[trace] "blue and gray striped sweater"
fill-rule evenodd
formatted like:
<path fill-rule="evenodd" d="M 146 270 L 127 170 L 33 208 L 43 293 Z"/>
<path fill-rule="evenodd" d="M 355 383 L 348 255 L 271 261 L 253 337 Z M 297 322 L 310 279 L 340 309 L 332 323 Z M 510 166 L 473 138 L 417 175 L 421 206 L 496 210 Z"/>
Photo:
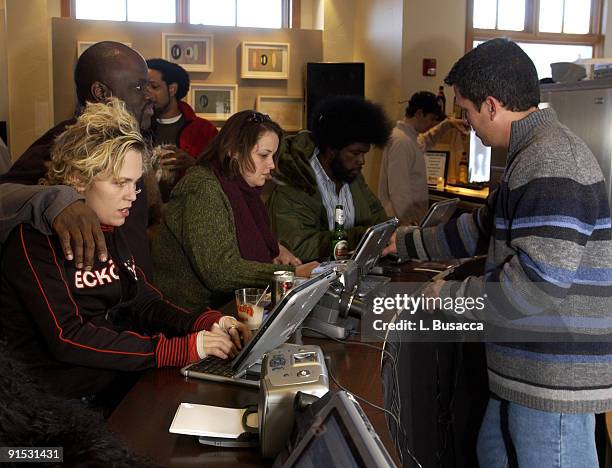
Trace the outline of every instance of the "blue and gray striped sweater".
<path fill-rule="evenodd" d="M 471 277 L 459 284 L 447 283 L 441 293 L 446 296 L 488 297 L 486 306 L 477 318 L 511 329 L 517 337 L 538 335 L 545 338 L 539 341 L 487 343 L 487 358 L 490 390 L 502 398 L 530 407 L 551 412 L 602 412 L 612 410 L 612 236 L 610 212 L 605 183 L 600 167 L 585 143 L 559 122 L 553 109 L 537 110 L 512 125 L 507 164 L 500 187 L 488 198 L 486 206 L 470 214 L 465 214 L 443 226 L 426 229 L 402 228 L 405 242 L 397 242 L 400 255 L 424 259 L 464 258 L 487 252 L 487 265 L 484 277 Z"/>

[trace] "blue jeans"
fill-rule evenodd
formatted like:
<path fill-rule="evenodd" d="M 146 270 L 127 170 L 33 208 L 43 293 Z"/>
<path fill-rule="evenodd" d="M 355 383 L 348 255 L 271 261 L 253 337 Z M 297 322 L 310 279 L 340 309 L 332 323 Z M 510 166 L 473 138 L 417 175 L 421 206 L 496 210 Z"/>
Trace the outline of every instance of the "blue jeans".
<path fill-rule="evenodd" d="M 503 468 L 507 467 L 534 468 L 597 468 L 598 464 L 595 442 L 595 414 L 573 414 L 545 412 L 502 400 L 490 398 L 479 433 L 477 451 L 480 468 Z"/>

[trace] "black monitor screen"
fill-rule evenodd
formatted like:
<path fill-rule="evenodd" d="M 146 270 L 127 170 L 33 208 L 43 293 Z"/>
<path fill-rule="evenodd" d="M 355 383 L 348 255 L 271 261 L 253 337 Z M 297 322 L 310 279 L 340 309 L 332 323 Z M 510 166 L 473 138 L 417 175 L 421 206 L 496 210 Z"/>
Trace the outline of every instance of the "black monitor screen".
<path fill-rule="evenodd" d="M 365 89 L 365 63 L 307 63 L 306 68 L 306 99 L 307 121 L 310 129 L 312 112 L 318 103 L 323 99 L 329 96 L 340 95 L 353 95 L 364 97 Z"/>
<path fill-rule="evenodd" d="M 321 468 L 321 460 L 333 460 L 335 468 L 346 468 L 365 467 L 365 465 L 352 441 L 348 431 L 335 409 L 329 413 L 325 420 L 319 427 L 317 432 L 301 454 L 299 458 L 293 466 L 297 468 Z"/>

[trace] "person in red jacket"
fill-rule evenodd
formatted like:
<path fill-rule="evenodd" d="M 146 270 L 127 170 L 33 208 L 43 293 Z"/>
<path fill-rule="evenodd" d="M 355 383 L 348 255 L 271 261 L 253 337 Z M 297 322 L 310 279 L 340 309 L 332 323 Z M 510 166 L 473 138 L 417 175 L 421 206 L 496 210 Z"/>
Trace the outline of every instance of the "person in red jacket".
<path fill-rule="evenodd" d="M 164 175 L 160 181 L 160 189 L 163 202 L 167 201 L 171 190 L 188 168 L 195 164 L 195 161 L 218 132 L 215 126 L 207 120 L 197 116 L 192 108 L 182 100 L 188 93 L 190 85 L 189 74 L 180 65 L 157 58 L 147 60 L 149 78 L 148 97 L 153 101 L 155 116 L 151 129 L 155 145 L 162 145 L 164 155 L 161 163 L 164 170 Z"/>
<path fill-rule="evenodd" d="M 0 258 L 0 331 L 9 348 L 27 365 L 34 376 L 54 393 L 67 398 L 80 398 L 111 391 L 123 374 L 155 367 L 182 366 L 210 355 L 226 358 L 233 356 L 250 337 L 248 327 L 232 318 L 211 309 L 191 314 L 166 301 L 158 290 L 148 283 L 142 271 L 135 262 L 122 229 L 139 191 L 136 187 L 147 161 L 148 150 L 135 119 L 116 97 L 107 104 L 90 102 L 74 124 L 67 127 L 55 142 L 46 178 L 42 182 L 49 185 L 67 184 L 84 196 L 85 202 L 98 216 L 108 248 L 109 261 L 96 261 L 91 270 L 77 269 L 73 263 L 64 259 L 58 235 L 44 235 L 27 224 L 20 224 L 10 235 Z"/>

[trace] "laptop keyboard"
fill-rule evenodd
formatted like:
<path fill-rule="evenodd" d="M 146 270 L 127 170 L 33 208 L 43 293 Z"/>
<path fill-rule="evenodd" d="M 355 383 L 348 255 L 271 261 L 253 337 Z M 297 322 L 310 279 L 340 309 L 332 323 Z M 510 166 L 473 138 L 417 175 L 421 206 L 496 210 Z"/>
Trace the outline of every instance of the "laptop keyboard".
<path fill-rule="evenodd" d="M 205 373 L 226 377 L 233 377 L 234 373 L 232 366 L 232 360 L 224 359 L 214 356 L 210 356 L 203 360 L 190 366 L 189 371 Z"/>

